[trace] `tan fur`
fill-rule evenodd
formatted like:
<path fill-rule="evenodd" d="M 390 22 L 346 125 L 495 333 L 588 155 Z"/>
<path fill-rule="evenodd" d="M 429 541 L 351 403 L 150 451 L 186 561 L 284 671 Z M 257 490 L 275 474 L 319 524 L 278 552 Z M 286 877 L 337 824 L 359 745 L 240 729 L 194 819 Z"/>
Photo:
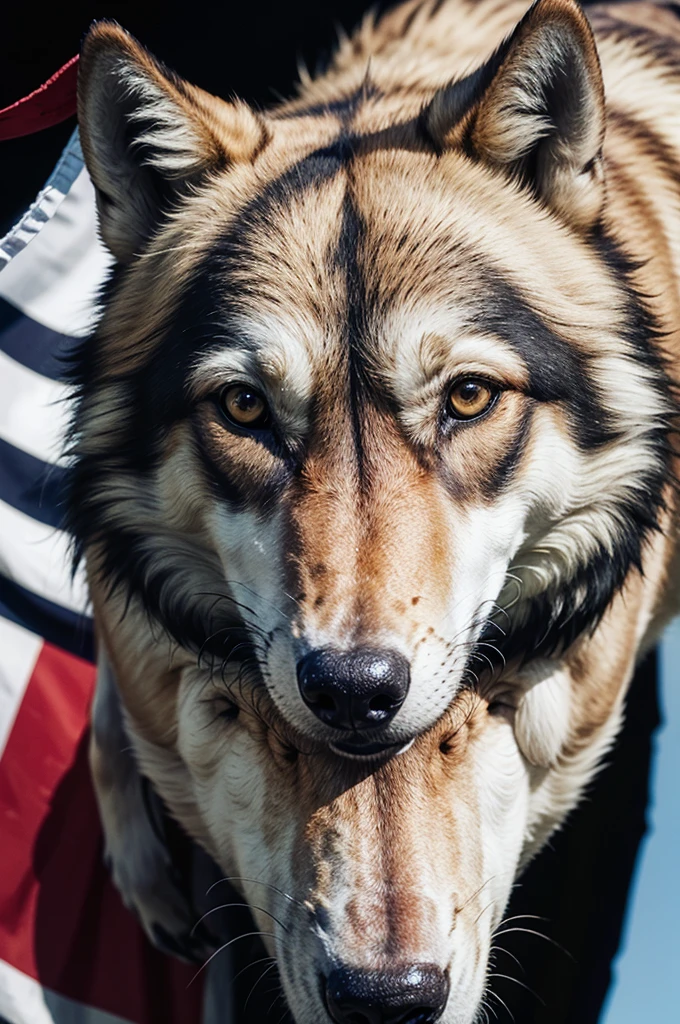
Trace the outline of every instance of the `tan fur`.
<path fill-rule="evenodd" d="M 108 468 L 87 498 L 97 529 L 81 528 L 103 657 L 101 692 L 118 696 L 137 762 L 177 818 L 242 888 L 263 931 L 281 914 L 288 931 L 269 939 L 296 1024 L 327 1024 L 318 982 L 338 964 L 376 971 L 432 962 L 450 974 L 451 992 L 442 1024 L 474 1024 L 483 998 L 490 946 L 516 875 L 573 808 L 619 730 L 627 685 L 640 656 L 653 644 L 678 605 L 676 388 L 680 380 L 680 23 L 669 10 L 651 4 L 603 5 L 585 15 L 572 0 L 541 0 L 527 13 L 525 0 L 410 0 L 377 19 L 370 14 L 319 79 L 303 78 L 297 98 L 256 116 L 243 103 L 224 103 L 174 79 L 117 26 L 94 27 L 85 44 L 80 111 L 84 151 L 98 191 L 104 239 L 126 269 L 103 312 L 76 422 L 73 453 L 81 463 Z M 297 693 L 295 662 L 309 649 L 363 645 L 396 649 L 411 666 L 411 692 L 385 737 L 402 752 L 379 763 L 344 760 Z M 129 387 L 155 365 L 170 380 L 182 353 L 173 331 L 209 253 L 212 291 L 202 330 L 213 344 L 188 361 L 181 389 L 191 408 L 163 431 L 149 470 L 128 467 L 123 457 L 155 391 Z M 544 654 L 537 634 L 500 669 L 486 671 L 506 635 L 525 628 L 538 601 L 580 600 L 591 559 L 603 576 L 615 562 L 631 505 L 657 528 L 642 528 L 641 574 L 634 556 L 587 628 Z M 145 600 L 106 560 L 108 538 L 142 536 L 145 570 L 169 606 L 180 595 L 205 626 L 205 644 L 236 628 L 219 615 L 234 607 L 254 646 L 251 664 L 200 660 Z M 232 383 L 246 382 L 266 395 L 286 445 L 226 427 L 215 396 Z M 126 859 L 120 796 L 106 741 L 106 701 L 96 709 L 93 766 L 113 865 Z M 472 375 L 499 388 L 490 415 L 466 426 L 449 424 L 443 400 L 451 383 Z M 117 880 L 151 932 L 164 911 L 149 895 L 145 884 L 120 869 Z M 547 366 L 566 385 L 580 380 L 585 395 L 541 397 L 533 379 Z M 553 61 L 571 73 L 569 91 L 548 117 Z M 642 340 L 631 327 L 631 291 L 656 327 Z M 149 171 L 160 174 L 172 212 L 154 206 Z M 489 67 L 464 103 L 459 81 L 491 59 Z M 611 430 L 589 442 L 590 408 Z M 241 498 L 230 507 L 205 464 Z M 607 241 L 632 265 L 626 272 L 606 254 Z M 284 907 L 257 880 L 293 895 Z M 140 133 L 132 147 L 120 144 L 122 127 Z M 661 495 L 652 496 L 651 472 L 662 475 Z M 299 185 L 312 158 L 317 177 Z M 117 110 L 118 136 L 104 121 Z M 177 929 L 175 906 L 163 927 Z M 229 237 L 236 258 L 218 248 Z"/>

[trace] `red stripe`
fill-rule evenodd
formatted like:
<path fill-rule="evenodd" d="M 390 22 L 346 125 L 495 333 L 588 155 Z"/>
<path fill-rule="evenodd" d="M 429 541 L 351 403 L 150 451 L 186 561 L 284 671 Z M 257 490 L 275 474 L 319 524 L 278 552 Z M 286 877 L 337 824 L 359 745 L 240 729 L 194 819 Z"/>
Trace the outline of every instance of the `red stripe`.
<path fill-rule="evenodd" d="M 77 72 L 79 56 L 72 58 L 43 84 L 27 96 L 0 111 L 0 141 L 16 138 L 34 133 L 62 122 L 76 113 L 77 99 Z"/>
<path fill-rule="evenodd" d="M 0 765 L 0 958 L 64 996 L 120 1016 L 137 1024 L 198 1024 L 201 1018 L 202 991 L 200 980 L 187 988 L 195 970 L 153 950 L 132 915 L 125 909 L 103 866 L 101 833 L 87 760 L 87 722 L 95 672 L 91 664 L 46 643 L 36 664 Z"/>

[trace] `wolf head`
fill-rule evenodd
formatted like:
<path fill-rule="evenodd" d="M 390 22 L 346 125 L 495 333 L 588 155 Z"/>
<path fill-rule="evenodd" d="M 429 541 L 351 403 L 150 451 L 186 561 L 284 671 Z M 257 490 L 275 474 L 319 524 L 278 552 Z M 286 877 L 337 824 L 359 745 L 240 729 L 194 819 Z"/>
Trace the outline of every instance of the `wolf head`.
<path fill-rule="evenodd" d="M 242 888 L 277 960 L 296 1022 L 394 1021 L 469 1024 L 479 1019 L 492 942 L 517 872 L 573 806 L 618 727 L 623 693 L 657 592 L 635 573 L 662 512 L 672 400 L 655 341 L 656 326 L 635 286 L 637 271 L 608 198 L 603 88 L 594 40 L 581 10 L 570 0 L 539 0 L 480 68 L 467 75 L 438 38 L 437 61 L 399 38 L 401 21 L 423 34 L 442 4 L 418 4 L 346 45 L 326 78 L 305 86 L 299 99 L 265 113 L 215 99 L 173 77 L 117 26 L 97 24 L 85 41 L 80 89 L 81 140 L 98 198 L 102 236 L 117 260 L 98 328 L 79 353 L 69 516 L 80 553 L 86 555 L 100 627 L 114 664 L 138 763 L 176 815 Z"/>
<path fill-rule="evenodd" d="M 603 89 L 597 54 L 587 21 L 572 0 L 539 0 L 485 64 L 468 76 L 397 89 L 376 60 L 310 87 L 300 99 L 262 114 L 239 102 L 223 102 L 174 77 L 116 25 L 101 22 L 89 32 L 82 57 L 79 116 L 83 147 L 97 193 L 102 236 L 117 260 L 96 332 L 83 346 L 76 372 L 81 394 L 75 419 L 70 524 L 96 578 L 132 610 L 141 610 L 181 646 L 257 676 L 285 720 L 301 734 L 350 756 L 403 747 L 437 720 L 460 690 L 501 666 L 559 652 L 595 625 L 639 555 L 657 515 L 666 465 L 667 383 L 650 343 L 655 327 L 632 285 L 631 262 L 614 239 L 605 201 Z"/>

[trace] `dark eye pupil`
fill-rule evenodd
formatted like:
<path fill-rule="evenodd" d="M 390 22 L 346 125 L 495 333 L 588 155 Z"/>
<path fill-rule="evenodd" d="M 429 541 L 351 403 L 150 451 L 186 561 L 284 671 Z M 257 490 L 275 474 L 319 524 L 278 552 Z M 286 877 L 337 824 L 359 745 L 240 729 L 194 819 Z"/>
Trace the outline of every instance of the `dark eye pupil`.
<path fill-rule="evenodd" d="M 474 402 L 479 397 L 480 391 L 479 385 L 473 382 L 467 382 L 459 388 L 459 397 L 464 402 Z"/>
<path fill-rule="evenodd" d="M 240 411 L 247 412 L 258 406 L 260 402 L 259 397 L 255 394 L 245 390 L 237 393 L 234 399 L 234 403 Z"/>

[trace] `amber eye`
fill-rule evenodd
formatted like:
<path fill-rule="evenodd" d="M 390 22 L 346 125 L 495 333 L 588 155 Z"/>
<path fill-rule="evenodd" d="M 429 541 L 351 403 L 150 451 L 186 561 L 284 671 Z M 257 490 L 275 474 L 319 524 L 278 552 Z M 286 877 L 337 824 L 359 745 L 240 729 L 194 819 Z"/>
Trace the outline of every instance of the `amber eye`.
<path fill-rule="evenodd" d="M 269 411 L 267 403 L 260 393 L 246 384 L 234 384 L 224 388 L 219 397 L 220 406 L 228 419 L 237 425 L 253 429 L 266 426 L 269 419 Z"/>
<path fill-rule="evenodd" d="M 447 411 L 453 417 L 463 420 L 469 420 L 479 416 L 488 410 L 495 401 L 499 393 L 499 389 L 487 381 L 471 378 L 467 378 L 458 381 L 452 386 L 448 394 Z"/>

